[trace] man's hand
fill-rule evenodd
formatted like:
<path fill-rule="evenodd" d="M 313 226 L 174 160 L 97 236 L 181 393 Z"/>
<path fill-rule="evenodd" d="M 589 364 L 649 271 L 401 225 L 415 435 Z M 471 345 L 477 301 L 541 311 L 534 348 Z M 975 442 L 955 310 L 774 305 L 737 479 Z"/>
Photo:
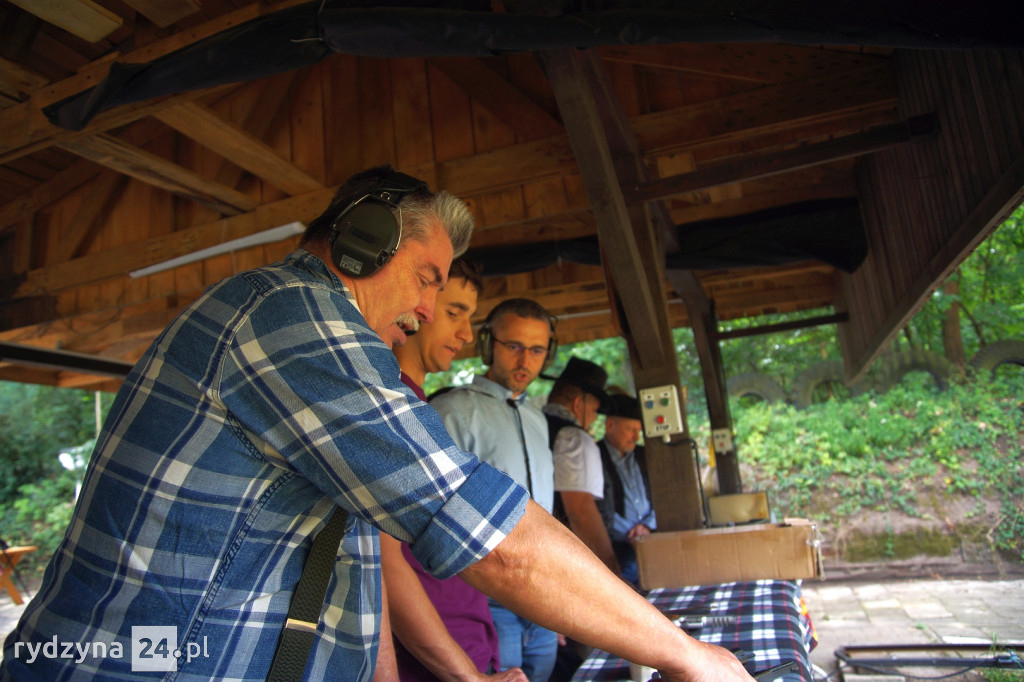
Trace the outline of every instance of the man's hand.
<path fill-rule="evenodd" d="M 488 676 L 484 676 L 484 679 L 497 682 L 529 682 L 528 678 L 520 668 L 516 667 Z"/>
<path fill-rule="evenodd" d="M 627 532 L 627 541 L 632 544 L 640 537 L 651 533 L 651 529 L 642 523 L 638 523 Z"/>
<path fill-rule="evenodd" d="M 674 670 L 659 669 L 659 673 L 666 682 L 751 682 L 753 678 L 734 655 L 729 651 L 719 646 L 702 642 L 696 640 L 697 648 L 690 650 L 686 663 L 686 670 Z"/>

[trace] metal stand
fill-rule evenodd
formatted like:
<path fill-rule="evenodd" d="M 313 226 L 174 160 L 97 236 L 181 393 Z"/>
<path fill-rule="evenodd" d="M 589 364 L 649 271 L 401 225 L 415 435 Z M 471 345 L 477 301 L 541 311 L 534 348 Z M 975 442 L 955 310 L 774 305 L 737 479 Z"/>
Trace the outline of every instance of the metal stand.
<path fill-rule="evenodd" d="M 1024 660 L 1016 652 L 1024 650 L 1024 643 L 1011 643 L 1003 644 L 994 643 L 990 644 L 960 644 L 954 645 L 934 644 L 842 646 L 834 652 L 840 663 L 840 668 L 864 669 L 873 672 L 895 672 L 897 668 L 915 667 L 938 668 L 962 668 L 963 672 L 978 668 L 991 668 L 1024 670 Z M 913 652 L 957 654 L 953 656 L 906 656 Z"/>

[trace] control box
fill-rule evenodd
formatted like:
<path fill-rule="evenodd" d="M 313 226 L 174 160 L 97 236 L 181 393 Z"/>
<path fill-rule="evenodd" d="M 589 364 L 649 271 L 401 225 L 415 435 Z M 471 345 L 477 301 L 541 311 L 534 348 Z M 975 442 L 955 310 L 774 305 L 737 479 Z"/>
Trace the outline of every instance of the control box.
<path fill-rule="evenodd" d="M 712 441 L 714 449 L 716 453 L 723 453 L 733 451 L 733 446 L 730 429 L 726 428 L 721 429 L 713 429 L 712 434 Z"/>
<path fill-rule="evenodd" d="M 640 389 L 639 396 L 644 432 L 647 437 L 663 436 L 667 437 L 671 435 L 684 432 L 682 415 L 677 385 L 669 385 Z"/>

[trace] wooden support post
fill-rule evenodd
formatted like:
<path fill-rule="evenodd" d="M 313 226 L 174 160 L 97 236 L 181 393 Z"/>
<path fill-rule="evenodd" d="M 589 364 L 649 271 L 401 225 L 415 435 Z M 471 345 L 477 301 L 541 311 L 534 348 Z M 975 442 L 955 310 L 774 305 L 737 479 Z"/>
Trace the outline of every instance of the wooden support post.
<path fill-rule="evenodd" d="M 671 384 L 681 387 L 668 321 L 664 277 L 664 252 L 653 231 L 650 215 L 644 206 L 627 206 L 622 193 L 622 182 L 643 180 L 645 171 L 635 139 L 598 56 L 593 51 L 559 50 L 538 53 L 550 81 L 578 163 L 594 216 L 613 295 L 614 309 L 630 349 L 635 381 L 639 388 Z M 686 433 L 675 437 L 675 445 L 653 438 L 645 443 L 652 483 L 651 495 L 660 530 L 685 530 L 703 526 L 703 507 L 697 483 L 697 467 Z"/>

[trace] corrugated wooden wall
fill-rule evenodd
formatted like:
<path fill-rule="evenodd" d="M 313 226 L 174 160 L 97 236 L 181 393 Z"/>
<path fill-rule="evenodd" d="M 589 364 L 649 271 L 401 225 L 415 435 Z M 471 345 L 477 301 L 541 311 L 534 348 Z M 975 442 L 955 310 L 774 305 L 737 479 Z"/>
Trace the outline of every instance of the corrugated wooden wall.
<path fill-rule="evenodd" d="M 936 113 L 940 128 L 938 136 L 864 158 L 858 171 L 858 182 L 870 253 L 863 265 L 854 274 L 838 276 L 839 308 L 849 312 L 849 322 L 840 325 L 840 343 L 849 376 L 860 373 L 917 310 L 934 287 L 1024 199 L 1024 52 L 944 52 L 900 51 L 894 59 L 903 116 Z"/>

